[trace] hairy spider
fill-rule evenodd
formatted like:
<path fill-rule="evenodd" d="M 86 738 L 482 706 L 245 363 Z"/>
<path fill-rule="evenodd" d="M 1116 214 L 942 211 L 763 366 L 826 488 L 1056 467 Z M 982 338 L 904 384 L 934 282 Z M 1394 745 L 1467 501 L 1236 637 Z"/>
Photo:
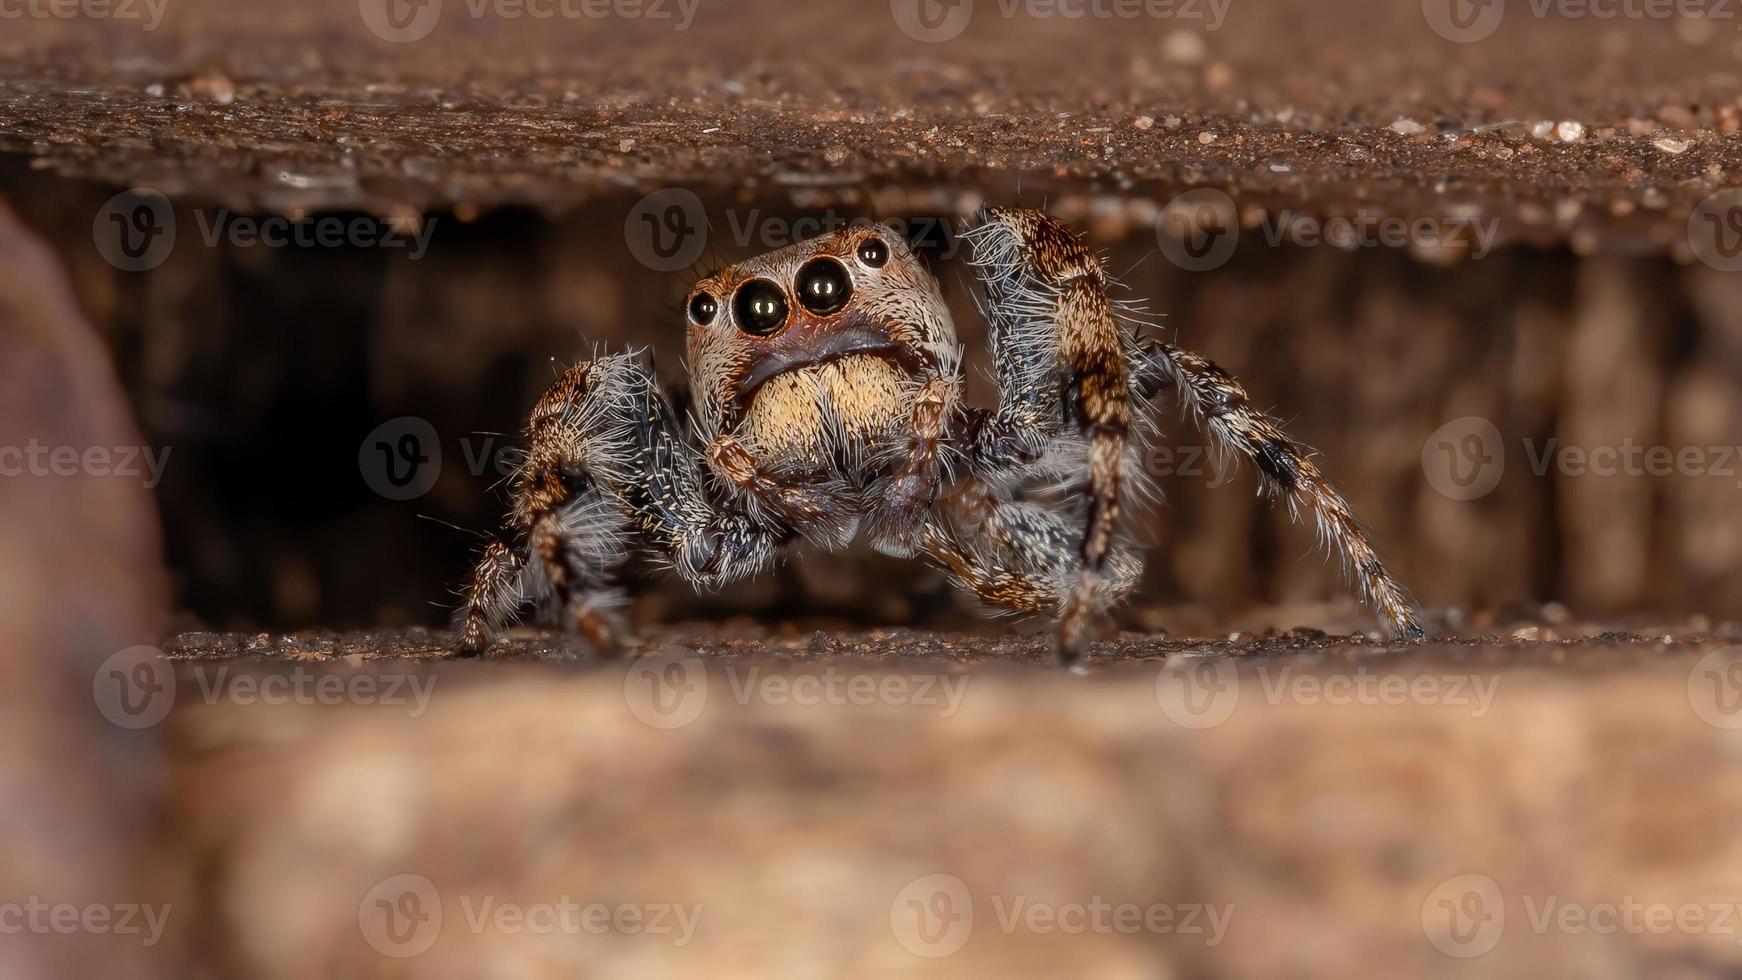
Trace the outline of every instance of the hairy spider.
<path fill-rule="evenodd" d="M 653 557 L 696 586 L 709 588 L 757 574 L 798 537 L 833 550 L 861 537 L 888 555 L 923 555 L 988 604 L 1058 618 L 1057 654 L 1068 665 L 1085 654 L 1100 615 L 1132 589 L 1142 564 L 1121 517 L 1137 483 L 1136 448 L 1147 436 L 1145 407 L 1170 393 L 1222 449 L 1252 459 L 1268 489 L 1314 514 L 1322 537 L 1342 558 L 1364 596 L 1404 638 L 1422 636 L 1409 596 L 1386 570 L 1347 504 L 1276 422 L 1253 408 L 1238 381 L 1201 356 L 1152 340 L 1118 316 L 1101 262 L 1066 226 L 1037 211 L 987 208 L 965 234 L 984 293 L 999 404 L 992 410 L 964 404 L 960 349 L 938 285 L 899 236 L 873 225 L 838 231 L 733 265 L 701 280 L 687 298 L 688 362 L 694 401 L 692 417 L 681 420 L 641 357 L 606 355 L 567 369 L 536 403 L 526 427 L 526 460 L 513 479 L 506 534 L 485 547 L 456 620 L 465 653 L 483 652 L 496 629 L 529 602 L 559 609 L 601 653 L 618 648 L 616 578 L 632 553 Z M 1032 494 L 1043 483 L 1069 488 L 1064 501 Z"/>

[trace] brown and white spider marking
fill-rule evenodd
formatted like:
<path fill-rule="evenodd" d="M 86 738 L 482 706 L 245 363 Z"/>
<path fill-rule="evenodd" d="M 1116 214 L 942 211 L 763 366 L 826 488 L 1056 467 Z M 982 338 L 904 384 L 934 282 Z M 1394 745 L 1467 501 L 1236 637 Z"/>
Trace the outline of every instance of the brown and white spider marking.
<path fill-rule="evenodd" d="M 641 358 L 617 353 L 571 367 L 538 401 L 526 426 L 527 458 L 514 480 L 504 537 L 487 546 L 475 569 L 457 620 L 464 652 L 484 652 L 497 628 L 530 602 L 558 609 L 603 653 L 618 648 L 613 583 L 632 554 L 651 557 L 707 589 L 760 572 L 795 538 L 836 550 L 861 537 L 885 554 L 926 557 L 988 604 L 1058 618 L 1058 658 L 1069 665 L 1085 655 L 1100 616 L 1134 586 L 1142 563 L 1121 519 L 1134 487 L 1144 408 L 1171 394 L 1222 449 L 1253 460 L 1268 489 L 1313 514 L 1324 540 L 1341 556 L 1363 595 L 1402 637 L 1421 637 L 1411 600 L 1383 566 L 1350 509 L 1301 448 L 1255 408 L 1236 379 L 1198 355 L 1147 338 L 1117 316 L 1101 261 L 1068 228 L 1034 210 L 985 209 L 966 235 L 984 294 L 999 402 L 993 410 L 967 405 L 956 333 L 936 283 L 899 236 L 879 227 L 853 227 L 763 255 L 702 278 L 688 297 L 688 363 L 695 401 L 693 419 L 680 419 Z M 1028 491 L 1043 483 L 1071 488 L 1065 503 L 1044 503 Z"/>

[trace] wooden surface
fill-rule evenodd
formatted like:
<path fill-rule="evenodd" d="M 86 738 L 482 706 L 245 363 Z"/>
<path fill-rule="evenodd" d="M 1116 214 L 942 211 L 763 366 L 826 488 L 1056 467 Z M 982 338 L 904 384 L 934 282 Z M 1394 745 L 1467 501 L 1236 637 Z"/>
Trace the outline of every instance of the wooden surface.
<path fill-rule="evenodd" d="M 384 40 L 363 14 L 389 1 L 175 0 L 156 22 L 20 17 L 0 42 L 0 147 L 57 173 L 158 188 L 174 196 L 267 213 L 349 208 L 390 215 L 515 203 L 558 212 L 609 191 L 757 189 L 849 204 L 876 186 L 930 206 L 970 189 L 1006 200 L 1020 187 L 1035 200 L 1092 192 L 1160 202 L 1200 184 L 1230 191 L 1241 208 L 1499 221 L 1502 240 L 1691 258 L 1686 229 L 1695 205 L 1742 175 L 1733 22 L 1716 18 L 1546 16 L 1521 7 L 1476 39 L 1435 26 L 1440 2 L 1169 3 L 1170 16 L 1052 17 L 1053 0 L 983 2 L 960 33 L 935 44 L 911 24 L 913 2 L 703 3 L 685 20 L 674 0 L 657 16 L 516 17 L 518 0 L 450 0 L 406 9 L 437 11 L 430 30 L 402 43 Z"/>

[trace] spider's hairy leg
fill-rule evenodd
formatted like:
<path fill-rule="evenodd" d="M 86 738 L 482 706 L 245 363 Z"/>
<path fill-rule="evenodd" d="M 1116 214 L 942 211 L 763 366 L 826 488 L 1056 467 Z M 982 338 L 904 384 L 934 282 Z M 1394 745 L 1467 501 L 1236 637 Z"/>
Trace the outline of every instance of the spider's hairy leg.
<path fill-rule="evenodd" d="M 488 644 L 492 633 L 515 612 L 525 599 L 521 588 L 523 565 L 506 542 L 494 539 L 484 548 L 464 589 L 465 603 L 458 616 L 461 650 L 471 654 L 481 653 Z"/>
<path fill-rule="evenodd" d="M 620 557 L 628 523 L 608 495 L 603 481 L 623 475 L 631 450 L 633 387 L 623 368 L 628 358 L 604 358 L 571 368 L 558 377 L 537 402 L 526 426 L 526 459 L 511 483 L 512 508 L 505 527 L 522 551 L 501 540 L 489 544 L 476 565 L 458 619 L 462 652 L 480 654 L 496 630 L 517 613 L 530 592 L 558 597 L 570 621 L 600 653 L 613 653 L 618 647 L 617 633 L 607 617 L 614 600 L 607 579 Z"/>
<path fill-rule="evenodd" d="M 1303 505 L 1314 514 L 1320 535 L 1341 559 L 1347 572 L 1353 576 L 1363 599 L 1379 611 L 1399 637 L 1416 640 L 1424 636 L 1413 599 L 1386 569 L 1350 506 L 1313 463 L 1310 452 L 1291 439 L 1274 419 L 1252 407 L 1247 392 L 1238 380 L 1202 355 L 1146 339 L 1136 346 L 1136 388 L 1148 399 L 1170 388 L 1220 449 L 1252 460 L 1267 488 L 1282 496 L 1296 520 Z"/>
<path fill-rule="evenodd" d="M 1131 417 L 1130 392 L 1123 339 L 1107 292 L 1109 280 L 1097 256 L 1066 226 L 1041 212 L 986 208 L 967 237 L 974 250 L 973 262 L 988 297 L 992 352 L 1000 394 L 999 407 L 977 434 L 969 461 L 983 471 L 1038 460 L 1051 436 L 1067 431 L 1087 442 L 1086 517 L 1079 549 L 1082 570 L 1059 609 L 1059 658 L 1067 665 L 1082 657 L 1092 639 L 1094 623 L 1108 605 L 1101 581 L 1115 546 Z"/>
<path fill-rule="evenodd" d="M 937 519 L 925 526 L 924 553 L 944 567 L 958 583 L 988 604 L 1015 612 L 1051 614 L 1079 584 L 1081 532 L 1054 510 L 1035 502 L 1014 502 L 1004 498 L 980 480 L 970 478 L 955 485 L 940 503 Z M 1107 563 L 1107 573 L 1097 580 L 1100 601 L 1107 606 L 1122 599 L 1136 585 L 1142 562 L 1127 541 L 1116 546 Z"/>
<path fill-rule="evenodd" d="M 478 561 L 458 617 L 463 652 L 477 654 L 526 601 L 555 596 L 572 624 L 603 654 L 620 644 L 610 613 L 622 596 L 611 584 L 634 546 L 668 562 L 683 578 L 707 588 L 759 571 L 772 558 L 784 532 L 712 500 L 699 474 L 694 449 L 648 367 L 628 353 L 601 357 L 565 371 L 540 398 L 526 426 L 526 460 L 513 479 L 506 540 L 491 543 Z"/>

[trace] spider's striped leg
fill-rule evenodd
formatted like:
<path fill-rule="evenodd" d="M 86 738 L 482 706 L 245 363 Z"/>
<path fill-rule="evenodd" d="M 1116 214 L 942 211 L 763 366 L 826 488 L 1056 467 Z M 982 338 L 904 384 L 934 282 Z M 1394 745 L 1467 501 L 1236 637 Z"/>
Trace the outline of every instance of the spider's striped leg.
<path fill-rule="evenodd" d="M 557 597 L 570 623 L 601 653 L 615 652 L 619 642 L 608 613 L 615 597 L 608 580 L 623 556 L 629 521 L 606 490 L 613 477 L 620 481 L 632 463 L 636 394 L 628 357 L 606 358 L 569 369 L 554 382 L 536 404 L 526 429 L 526 459 L 514 478 L 507 530 L 518 548 L 500 540 L 489 544 L 477 563 L 458 618 L 463 652 L 480 654 L 495 631 L 517 614 L 527 598 Z"/>
<path fill-rule="evenodd" d="M 1350 506 L 1315 466 L 1310 452 L 1291 439 L 1275 420 L 1252 407 L 1247 392 L 1236 378 L 1200 355 L 1168 345 L 1145 340 L 1137 345 L 1136 388 L 1148 398 L 1170 388 L 1219 449 L 1253 461 L 1267 489 L 1283 497 L 1296 520 L 1302 506 L 1314 515 L 1320 535 L 1342 560 L 1346 571 L 1354 578 L 1362 598 L 1379 611 L 1399 637 L 1419 640 L 1424 634 L 1413 599 L 1386 569 Z"/>
<path fill-rule="evenodd" d="M 969 460 L 980 472 L 1036 461 L 1053 438 L 1063 435 L 1086 442 L 1086 515 L 1078 548 L 1081 565 L 1074 584 L 1059 606 L 1059 660 L 1070 664 L 1084 655 L 1108 600 L 1101 582 L 1116 542 L 1131 413 L 1124 343 L 1107 292 L 1109 280 L 1098 259 L 1064 224 L 1036 211 L 987 209 L 967 236 L 974 250 L 974 265 L 987 293 L 993 359 L 1000 390 L 1000 406 L 979 429 Z"/>
<path fill-rule="evenodd" d="M 713 586 L 757 571 L 773 556 L 783 533 L 710 499 L 695 466 L 694 453 L 647 367 L 628 354 L 605 356 L 565 371 L 541 397 L 528 421 L 526 460 L 513 479 L 506 541 L 491 542 L 477 563 L 457 617 L 463 653 L 480 654 L 494 633 L 529 600 L 557 599 L 567 620 L 601 653 L 611 653 L 620 644 L 611 611 L 622 599 L 612 583 L 631 552 L 637 549 L 667 561 L 681 576 L 698 585 Z"/>

